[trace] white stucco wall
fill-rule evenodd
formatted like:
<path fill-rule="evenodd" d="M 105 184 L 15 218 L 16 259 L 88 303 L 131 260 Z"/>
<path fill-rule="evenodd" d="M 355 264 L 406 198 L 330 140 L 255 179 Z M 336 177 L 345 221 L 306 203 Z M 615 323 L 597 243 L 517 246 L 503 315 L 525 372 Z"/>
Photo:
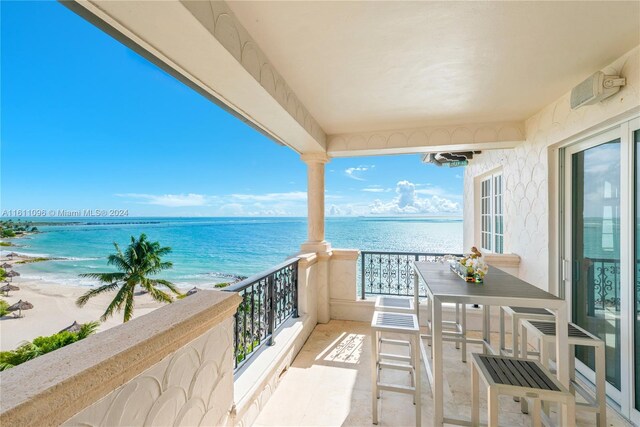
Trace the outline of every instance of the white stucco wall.
<path fill-rule="evenodd" d="M 560 98 L 547 106 L 526 121 L 526 141 L 515 149 L 487 151 L 477 156 L 465 170 L 464 181 L 464 247 L 468 248 L 479 243 L 476 238 L 479 225 L 475 217 L 477 206 L 474 202 L 477 196 L 474 184 L 475 178 L 502 166 L 504 176 L 505 244 L 507 251 L 520 256 L 519 277 L 544 289 L 549 289 L 550 232 L 555 232 L 550 226 L 550 203 L 556 196 L 556 187 L 553 183 L 556 167 L 550 160 L 549 153 L 558 149 L 553 145 L 559 145 L 567 139 L 598 130 L 609 122 L 627 115 L 634 116 L 640 109 L 640 45 L 602 69 L 605 73 L 625 76 L 628 84 L 614 96 L 598 104 L 581 108 L 575 111 L 570 108 L 570 90 Z"/>
<path fill-rule="evenodd" d="M 132 380 L 113 391 L 102 399 L 83 410 L 67 421 L 64 425 L 101 426 L 163 425 L 214 426 L 226 425 L 233 402 L 233 318 L 229 317 L 206 333 L 162 360 Z"/>

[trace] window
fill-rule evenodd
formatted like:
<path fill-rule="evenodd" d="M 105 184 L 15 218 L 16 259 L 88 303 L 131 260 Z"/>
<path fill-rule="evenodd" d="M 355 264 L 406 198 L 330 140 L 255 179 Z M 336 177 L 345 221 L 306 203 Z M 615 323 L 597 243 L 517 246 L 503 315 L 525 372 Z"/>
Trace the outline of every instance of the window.
<path fill-rule="evenodd" d="M 489 176 L 481 181 L 481 245 L 483 250 L 498 253 L 503 253 L 504 249 L 504 220 L 503 197 L 503 177 L 501 173 L 497 173 Z"/>

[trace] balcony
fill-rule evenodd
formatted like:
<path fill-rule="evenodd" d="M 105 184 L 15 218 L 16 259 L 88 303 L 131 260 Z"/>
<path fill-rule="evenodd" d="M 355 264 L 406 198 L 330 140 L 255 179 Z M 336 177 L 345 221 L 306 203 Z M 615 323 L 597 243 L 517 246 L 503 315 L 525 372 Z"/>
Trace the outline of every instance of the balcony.
<path fill-rule="evenodd" d="M 608 260 L 594 258 L 582 276 L 599 285 L 583 309 L 593 318 L 605 318 L 604 328 L 623 323 L 621 366 L 622 387 L 611 393 L 626 418 L 638 420 L 640 377 L 632 378 L 639 350 L 630 344 L 637 316 L 633 307 L 638 296 L 635 260 L 633 188 L 635 140 L 630 137 L 640 113 L 640 46 L 637 2 L 530 2 L 460 3 L 451 8 L 438 2 L 378 2 L 364 7 L 357 2 L 100 1 L 62 1 L 67 7 L 127 45 L 211 101 L 222 106 L 276 142 L 298 152 L 307 169 L 308 235 L 296 258 L 236 285 L 231 292 L 200 292 L 134 320 L 1 373 L 0 425 L 45 425 L 370 425 L 369 330 L 374 305 L 368 294 L 410 294 L 412 260 L 436 254 L 385 254 L 333 248 L 325 239 L 325 165 L 331 158 L 468 151 L 479 152 L 464 170 L 464 248 L 482 241 L 481 182 L 498 170 L 504 178 L 504 246 L 510 254 L 492 256 L 489 262 L 551 293 L 565 297 L 568 272 L 563 250 L 572 243 L 562 214 L 571 206 L 571 180 L 563 182 L 569 147 L 614 130 L 621 147 L 625 162 L 617 175 L 627 179 L 621 188 L 621 268 Z M 447 410 L 468 417 L 469 367 L 459 361 L 459 351 L 445 343 L 445 386 Z M 598 71 L 625 78 L 627 84 L 611 97 L 579 109 L 572 108 L 571 87 Z M 413 425 L 410 399 L 386 393 L 382 401 L 381 422 L 387 425 Z M 507 399 L 501 402 L 504 425 L 526 425 L 530 421 Z M 430 390 L 425 385 L 423 418 L 428 421 L 432 411 Z M 610 274 L 618 278 L 625 295 L 606 286 Z M 630 424 L 609 408 L 608 418 L 615 426 Z M 577 425 L 591 425 L 596 418 L 579 412 Z M 469 325 L 481 325 L 479 313 L 469 309 Z M 622 306 L 613 319 L 611 306 Z"/>
<path fill-rule="evenodd" d="M 335 425 L 358 426 L 371 424 L 370 319 L 373 308 L 371 297 L 376 294 L 410 294 L 413 272 L 408 266 L 416 259 L 438 262 L 442 254 L 416 254 L 346 250 L 334 250 L 328 259 L 322 260 L 315 254 L 301 254 L 265 272 L 247 279 L 227 291 L 204 291 L 98 335 L 2 373 L 3 387 L 1 422 L 16 425 L 38 424 L 91 425 L 161 425 L 165 419 L 175 420 L 176 425 L 253 425 L 260 426 Z M 450 343 L 445 345 L 445 411 L 464 418 L 470 415 L 469 365 L 460 361 L 460 350 Z M 381 403 L 381 425 L 413 425 L 415 421 L 410 397 L 383 392 Z M 316 288 L 323 269 L 329 267 L 329 311 L 332 317 L 326 324 L 316 324 L 322 302 Z M 506 425 L 527 425 L 529 417 L 521 413 L 519 404 L 504 398 L 501 402 L 500 422 Z M 432 415 L 432 398 L 427 378 L 423 371 L 423 419 L 428 421 Z M 481 335 L 472 326 L 482 324 L 480 311 L 469 308 L 470 337 Z M 577 426 L 595 425 L 595 416 L 578 412 Z M 392 373 L 387 379 L 393 382 L 408 383 L 407 373 Z M 608 417 L 613 426 L 628 425 L 611 409 Z M 452 318 L 455 313 L 452 306 L 445 314 Z M 470 345 L 469 353 L 479 350 Z"/>

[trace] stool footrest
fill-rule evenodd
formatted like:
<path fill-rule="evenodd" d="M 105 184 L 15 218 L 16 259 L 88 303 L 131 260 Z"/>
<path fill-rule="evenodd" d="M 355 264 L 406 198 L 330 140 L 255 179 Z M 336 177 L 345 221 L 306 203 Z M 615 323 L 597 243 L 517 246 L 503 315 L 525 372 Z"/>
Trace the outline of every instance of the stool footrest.
<path fill-rule="evenodd" d="M 379 341 L 380 343 L 384 343 L 398 345 L 409 346 L 411 345 L 410 341 L 406 340 L 390 339 L 385 338 L 381 338 Z"/>
<path fill-rule="evenodd" d="M 389 353 L 379 353 L 379 358 L 382 359 L 396 360 L 403 361 L 411 361 L 411 357 L 409 356 L 405 356 Z"/>
<path fill-rule="evenodd" d="M 409 394 L 414 394 L 415 392 L 415 388 L 409 386 L 395 385 L 387 383 L 383 383 L 377 382 L 377 386 L 379 390 L 383 390 L 400 393 Z"/>
<path fill-rule="evenodd" d="M 396 363 L 388 362 L 379 362 L 378 365 L 380 369 L 391 369 L 408 371 L 413 372 L 414 369 L 412 365 Z"/>

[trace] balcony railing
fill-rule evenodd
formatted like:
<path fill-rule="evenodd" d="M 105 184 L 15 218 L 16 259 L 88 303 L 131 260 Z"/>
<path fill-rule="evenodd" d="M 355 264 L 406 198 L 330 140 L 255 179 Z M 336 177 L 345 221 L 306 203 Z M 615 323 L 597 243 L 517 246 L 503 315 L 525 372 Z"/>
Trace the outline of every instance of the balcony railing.
<path fill-rule="evenodd" d="M 615 259 L 589 258 L 588 267 L 588 283 L 594 285 L 588 289 L 593 294 L 588 297 L 589 305 L 589 315 L 594 315 L 593 309 L 604 310 L 608 308 L 615 309 L 619 309 L 620 305 L 620 297 L 619 293 L 620 283 L 620 261 Z"/>
<path fill-rule="evenodd" d="M 298 259 L 294 258 L 267 271 L 248 278 L 223 290 L 230 292 L 238 292 L 243 299 L 235 316 L 234 341 L 235 369 L 240 368 L 266 341 L 270 346 L 274 343 L 272 334 L 290 317 L 298 317 Z"/>
<path fill-rule="evenodd" d="M 358 275 L 360 280 L 360 298 L 365 299 L 367 295 L 399 295 L 412 296 L 414 275 L 412 263 L 416 261 L 439 262 L 447 254 L 441 253 L 399 252 L 361 251 Z M 426 289 L 421 285 L 420 296 L 426 296 Z M 460 254 L 453 254 L 460 257 Z"/>

